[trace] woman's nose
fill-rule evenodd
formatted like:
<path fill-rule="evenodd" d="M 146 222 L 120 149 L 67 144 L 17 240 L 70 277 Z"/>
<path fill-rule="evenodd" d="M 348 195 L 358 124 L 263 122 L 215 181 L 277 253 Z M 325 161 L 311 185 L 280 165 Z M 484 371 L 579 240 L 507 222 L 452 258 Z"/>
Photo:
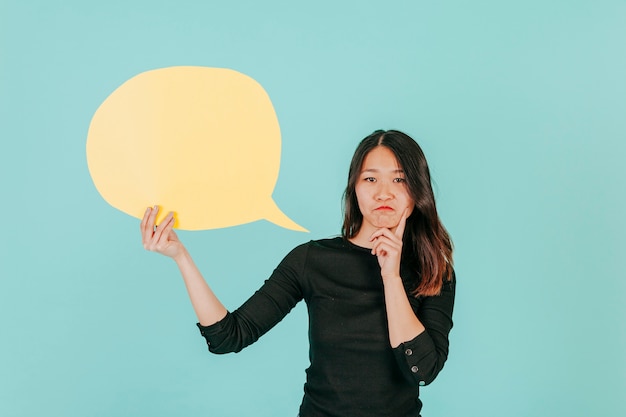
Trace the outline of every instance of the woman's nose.
<path fill-rule="evenodd" d="M 381 201 L 391 199 L 393 196 L 391 192 L 390 191 L 389 186 L 383 183 L 381 183 L 378 188 L 375 197 L 376 199 Z"/>

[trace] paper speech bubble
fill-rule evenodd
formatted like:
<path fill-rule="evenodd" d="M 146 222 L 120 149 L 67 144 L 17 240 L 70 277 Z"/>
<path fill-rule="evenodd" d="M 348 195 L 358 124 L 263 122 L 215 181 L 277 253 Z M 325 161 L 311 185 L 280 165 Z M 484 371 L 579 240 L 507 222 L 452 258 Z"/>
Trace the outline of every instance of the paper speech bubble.
<path fill-rule="evenodd" d="M 228 227 L 265 219 L 287 229 L 307 231 L 282 213 L 271 197 L 279 172 L 281 140 L 279 123 L 269 97 L 259 83 L 245 75 L 230 69 L 186 66 L 158 69 L 142 73 L 126 81 L 109 96 L 96 111 L 90 124 L 86 146 L 88 167 L 95 186 L 104 199 L 114 207 L 134 217 L 141 218 L 146 207 L 159 204 L 162 208 L 158 222 L 170 211 L 176 211 L 176 227 L 185 230 L 200 230 Z"/>

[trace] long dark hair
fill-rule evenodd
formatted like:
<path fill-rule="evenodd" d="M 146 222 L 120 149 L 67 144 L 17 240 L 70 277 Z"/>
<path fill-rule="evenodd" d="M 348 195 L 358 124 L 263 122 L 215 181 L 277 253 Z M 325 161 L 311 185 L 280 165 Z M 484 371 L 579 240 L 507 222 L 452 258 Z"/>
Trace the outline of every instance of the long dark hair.
<path fill-rule="evenodd" d="M 376 147 L 383 146 L 392 151 L 404 173 L 409 194 L 415 203 L 414 210 L 407 220 L 405 231 L 402 258 L 418 272 L 420 279 L 414 290 L 413 296 L 430 296 L 439 294 L 444 280 L 452 279 L 452 257 L 453 245 L 448 233 L 439 218 L 436 207 L 429 169 L 423 151 L 411 137 L 399 131 L 393 130 L 377 130 L 360 142 L 353 156 L 349 169 L 348 182 L 344 195 L 344 220 L 342 228 L 342 236 L 347 239 L 355 237 L 361 228 L 363 217 L 358 205 L 355 187 L 366 155 Z"/>

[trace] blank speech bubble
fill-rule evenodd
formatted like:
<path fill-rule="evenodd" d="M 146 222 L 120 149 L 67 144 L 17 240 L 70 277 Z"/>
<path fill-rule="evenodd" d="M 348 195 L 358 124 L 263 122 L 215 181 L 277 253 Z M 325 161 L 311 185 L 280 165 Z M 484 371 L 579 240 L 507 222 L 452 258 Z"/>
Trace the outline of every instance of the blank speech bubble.
<path fill-rule="evenodd" d="M 279 174 L 281 139 L 279 123 L 269 97 L 261 85 L 251 78 L 234 70 L 219 68 L 183 66 L 158 69 L 142 73 L 126 81 L 105 100 L 94 114 L 89 129 L 86 148 L 89 172 L 98 191 L 110 205 L 136 218 L 142 218 L 146 207 L 158 204 L 162 207 L 158 221 L 169 211 L 176 211 L 176 228 L 186 230 L 201 230 L 229 227 L 264 219 L 290 230 L 307 231 L 283 214 L 271 197 Z"/>

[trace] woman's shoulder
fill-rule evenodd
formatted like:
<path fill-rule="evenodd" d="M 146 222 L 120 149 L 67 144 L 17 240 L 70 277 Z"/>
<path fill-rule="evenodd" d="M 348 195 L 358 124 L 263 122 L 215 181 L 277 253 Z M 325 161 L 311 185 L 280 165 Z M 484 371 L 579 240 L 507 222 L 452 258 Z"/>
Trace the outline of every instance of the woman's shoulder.
<path fill-rule="evenodd" d="M 279 266 L 283 267 L 288 266 L 299 270 L 305 268 L 312 258 L 314 260 L 320 258 L 320 252 L 324 252 L 326 250 L 340 247 L 342 238 L 340 237 L 331 238 L 312 240 L 299 244 L 286 254 Z"/>
<path fill-rule="evenodd" d="M 336 236 L 334 237 L 330 237 L 322 239 L 312 240 L 305 244 L 309 245 L 313 247 L 326 248 L 341 248 L 343 244 L 344 239 L 340 236 Z"/>

